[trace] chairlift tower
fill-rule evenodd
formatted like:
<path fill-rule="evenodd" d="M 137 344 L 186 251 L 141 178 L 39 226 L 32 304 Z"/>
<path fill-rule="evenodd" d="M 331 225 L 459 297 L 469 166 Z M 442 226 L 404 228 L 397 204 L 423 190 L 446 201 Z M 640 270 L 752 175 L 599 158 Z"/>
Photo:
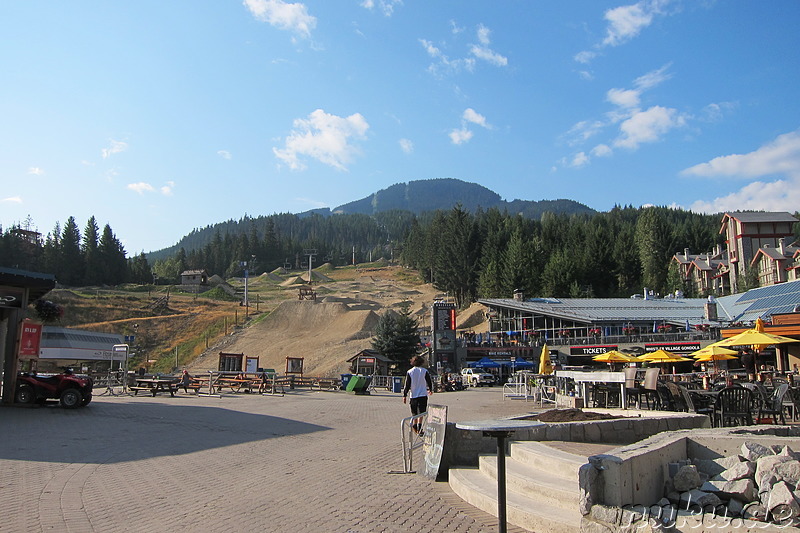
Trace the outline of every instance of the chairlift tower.
<path fill-rule="evenodd" d="M 311 273 L 313 260 L 317 254 L 317 249 L 304 249 L 303 255 L 308 257 L 308 281 L 310 285 L 312 281 Z"/>

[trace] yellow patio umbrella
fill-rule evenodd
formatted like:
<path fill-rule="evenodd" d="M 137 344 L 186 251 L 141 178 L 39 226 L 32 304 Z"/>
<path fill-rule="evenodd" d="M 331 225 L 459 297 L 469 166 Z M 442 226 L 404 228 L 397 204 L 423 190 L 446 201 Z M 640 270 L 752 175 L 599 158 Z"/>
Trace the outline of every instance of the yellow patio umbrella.
<path fill-rule="evenodd" d="M 693 357 L 697 358 L 704 357 L 708 355 L 716 355 L 714 356 L 724 355 L 735 356 L 731 358 L 735 358 L 738 354 L 738 352 L 725 347 L 719 346 L 716 342 L 689 354 Z"/>
<path fill-rule="evenodd" d="M 798 342 L 798 340 L 791 338 L 758 331 L 754 329 L 750 329 L 714 344 L 725 347 L 730 346 L 767 346 L 776 344 L 791 343 Z"/>
<path fill-rule="evenodd" d="M 668 363 L 687 362 L 692 360 L 664 350 L 660 349 L 653 352 L 650 352 L 638 357 L 638 361 L 654 363 Z"/>
<path fill-rule="evenodd" d="M 553 374 L 553 368 L 550 356 L 550 352 L 546 343 L 542 348 L 540 358 L 538 374 Z"/>
<path fill-rule="evenodd" d="M 752 329 L 758 332 L 763 333 L 765 332 L 763 320 L 759 316 L 756 320 L 755 327 Z M 752 349 L 756 352 L 762 351 L 768 347 L 768 345 L 755 345 Z"/>
<path fill-rule="evenodd" d="M 641 361 L 636 357 L 616 350 L 612 350 L 610 351 L 593 357 L 594 361 L 611 363 L 622 362 L 637 362 Z"/>
<path fill-rule="evenodd" d="M 714 362 L 722 360 L 731 360 L 739 358 L 736 355 L 724 353 L 720 353 L 708 352 L 708 353 L 698 356 L 694 359 L 698 362 Z"/>

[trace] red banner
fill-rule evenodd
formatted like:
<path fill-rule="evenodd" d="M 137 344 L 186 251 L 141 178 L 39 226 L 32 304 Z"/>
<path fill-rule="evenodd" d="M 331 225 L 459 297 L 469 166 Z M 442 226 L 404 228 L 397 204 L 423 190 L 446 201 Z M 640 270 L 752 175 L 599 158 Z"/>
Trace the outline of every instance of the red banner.
<path fill-rule="evenodd" d="M 39 357 L 40 344 L 42 331 L 42 324 L 38 324 L 25 321 L 22 323 L 18 357 Z"/>

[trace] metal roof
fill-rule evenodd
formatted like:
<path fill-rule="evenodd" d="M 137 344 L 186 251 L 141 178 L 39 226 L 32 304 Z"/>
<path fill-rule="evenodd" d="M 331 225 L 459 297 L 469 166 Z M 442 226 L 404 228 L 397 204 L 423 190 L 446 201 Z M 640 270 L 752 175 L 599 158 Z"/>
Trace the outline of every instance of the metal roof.
<path fill-rule="evenodd" d="M 631 298 L 616 298 L 558 299 L 552 298 L 544 299 L 539 298 L 523 301 L 508 299 L 483 299 L 478 302 L 491 307 L 500 307 L 577 321 L 585 323 L 639 321 L 655 321 L 670 322 L 681 325 L 688 321 L 693 324 L 708 322 L 704 317 L 706 299 L 696 298 L 657 299 Z"/>
<path fill-rule="evenodd" d="M 793 312 L 795 307 L 800 305 L 800 281 L 794 281 L 753 289 L 745 293 L 717 298 L 718 310 L 723 309 L 730 321 L 747 323 L 753 322 L 758 318 L 765 318 L 774 314 Z"/>

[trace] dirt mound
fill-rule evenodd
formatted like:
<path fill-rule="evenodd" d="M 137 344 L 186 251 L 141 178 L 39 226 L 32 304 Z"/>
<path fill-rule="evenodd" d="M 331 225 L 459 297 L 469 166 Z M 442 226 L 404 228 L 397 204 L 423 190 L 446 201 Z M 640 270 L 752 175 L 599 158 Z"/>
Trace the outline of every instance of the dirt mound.
<path fill-rule="evenodd" d="M 293 276 L 280 283 L 280 286 L 284 287 L 288 287 L 294 285 L 304 285 L 305 281 L 299 276 Z"/>
<path fill-rule="evenodd" d="M 571 409 L 554 409 L 537 414 L 520 418 L 524 420 L 537 420 L 541 422 L 565 422 L 618 419 L 624 417 L 610 414 L 587 411 L 579 409 L 569 408 Z"/>
<path fill-rule="evenodd" d="M 260 277 L 276 283 L 281 283 L 285 280 L 277 274 L 273 272 L 269 272 L 262 274 Z"/>
<path fill-rule="evenodd" d="M 460 330 L 472 330 L 477 332 L 488 331 L 488 327 L 487 318 L 485 312 L 485 306 L 476 302 L 471 305 L 465 310 L 458 312 L 457 321 L 457 328 Z"/>
<path fill-rule="evenodd" d="M 344 302 L 298 301 L 283 301 L 265 320 L 236 334 L 232 340 L 225 345 L 224 351 L 245 353 L 249 357 L 259 357 L 259 366 L 263 368 L 274 368 L 280 372 L 285 370 L 287 356 L 304 358 L 304 374 L 318 376 L 336 376 L 347 371 L 346 359 L 364 349 L 370 347 L 372 334 L 379 316 L 372 310 L 353 310 Z M 217 352 L 208 353 L 192 367 L 196 371 L 215 369 Z"/>

